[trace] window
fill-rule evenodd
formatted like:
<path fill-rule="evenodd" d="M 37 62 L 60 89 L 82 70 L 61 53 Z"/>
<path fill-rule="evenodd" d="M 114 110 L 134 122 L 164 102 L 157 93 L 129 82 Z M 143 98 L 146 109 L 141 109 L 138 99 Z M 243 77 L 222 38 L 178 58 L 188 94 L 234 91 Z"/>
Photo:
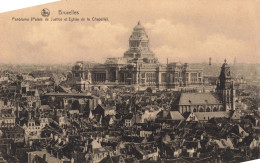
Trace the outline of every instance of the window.
<path fill-rule="evenodd" d="M 197 82 L 197 73 L 191 73 L 191 81 L 193 82 Z"/>
<path fill-rule="evenodd" d="M 143 78 L 145 78 L 145 73 L 142 73 L 141 76 Z"/>
<path fill-rule="evenodd" d="M 143 42 L 141 43 L 142 47 L 147 47 L 148 46 L 147 42 Z"/>
<path fill-rule="evenodd" d="M 161 80 L 163 82 L 168 82 L 168 77 L 167 73 L 162 73 Z"/>

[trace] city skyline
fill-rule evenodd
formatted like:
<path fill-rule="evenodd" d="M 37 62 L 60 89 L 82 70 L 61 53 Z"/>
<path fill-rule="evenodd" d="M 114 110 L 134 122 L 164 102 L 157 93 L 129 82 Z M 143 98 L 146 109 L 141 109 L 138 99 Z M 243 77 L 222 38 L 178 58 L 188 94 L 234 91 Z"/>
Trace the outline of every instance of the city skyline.
<path fill-rule="evenodd" d="M 0 162 L 57 163 L 150 163 L 183 162 L 187 163 L 210 162 L 222 163 L 241 162 L 260 159 L 260 49 L 258 45 L 260 41 L 260 0 L 230 0 L 226 1 L 210 0 L 179 1 L 137 0 L 128 1 L 116 0 L 60 0 L 60 1 L 0 14 L 0 122 Z"/>

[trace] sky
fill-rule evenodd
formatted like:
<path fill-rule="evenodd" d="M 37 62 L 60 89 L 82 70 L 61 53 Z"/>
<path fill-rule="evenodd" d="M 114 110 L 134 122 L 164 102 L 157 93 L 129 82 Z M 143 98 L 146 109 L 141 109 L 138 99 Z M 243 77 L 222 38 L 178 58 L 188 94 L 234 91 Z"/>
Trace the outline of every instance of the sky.
<path fill-rule="evenodd" d="M 139 20 L 145 28 L 150 40 L 150 47 L 161 63 L 166 63 L 167 58 L 172 62 L 208 62 L 210 56 L 213 63 L 222 63 L 226 57 L 228 62 L 233 63 L 235 56 L 238 63 L 260 63 L 260 48 L 258 45 L 260 42 L 260 0 L 192 0 L 133 0 L 129 1 L 125 0 L 63 0 L 58 2 L 8 12 L 0 14 L 1 25 L 0 26 L 0 63 L 23 64 L 42 64 L 46 63 L 50 64 L 71 63 L 78 61 L 91 61 L 103 63 L 109 57 L 122 57 L 124 53 L 128 48 L 128 40 L 134 27 Z M 26 18 L 37 17 L 42 18 L 41 10 L 47 7 L 50 11 L 49 19 L 59 17 L 64 19 L 65 17 L 78 18 L 107 17 L 109 21 L 61 22 L 50 21 L 32 22 L 12 21 L 12 17 L 19 18 Z M 58 10 L 67 11 L 78 11 L 80 15 L 59 15 Z"/>

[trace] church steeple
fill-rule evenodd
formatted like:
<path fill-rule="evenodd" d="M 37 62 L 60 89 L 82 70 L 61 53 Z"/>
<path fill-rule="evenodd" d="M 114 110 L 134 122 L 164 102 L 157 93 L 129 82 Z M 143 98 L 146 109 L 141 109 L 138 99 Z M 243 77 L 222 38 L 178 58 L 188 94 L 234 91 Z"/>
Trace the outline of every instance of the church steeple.
<path fill-rule="evenodd" d="M 231 76 L 230 67 L 227 63 L 226 59 L 225 58 L 223 65 L 222 65 L 220 74 L 219 79 L 219 83 L 220 81 L 219 85 L 220 89 L 229 89 L 231 86 Z"/>
<path fill-rule="evenodd" d="M 234 110 L 235 108 L 235 95 L 234 82 L 232 79 L 231 74 L 230 67 L 227 63 L 227 61 L 225 58 L 223 65 L 222 65 L 220 74 L 219 79 L 217 86 L 216 92 L 217 91 L 222 101 L 225 106 L 226 110 Z"/>

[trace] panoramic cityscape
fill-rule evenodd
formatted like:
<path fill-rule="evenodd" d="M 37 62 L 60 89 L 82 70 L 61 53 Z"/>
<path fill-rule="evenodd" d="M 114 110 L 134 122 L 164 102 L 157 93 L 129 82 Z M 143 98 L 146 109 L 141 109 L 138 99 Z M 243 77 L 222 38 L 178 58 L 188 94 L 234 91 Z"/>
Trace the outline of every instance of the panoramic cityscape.
<path fill-rule="evenodd" d="M 175 0 L 130 0 L 56 0 L 56 2 L 48 2 L 33 1 L 36 6 L 26 7 L 30 0 L 23 0 L 27 3 L 20 9 L 9 9 L 0 3 L 0 125 L 0 163 L 221 163 L 260 162 L 260 8 L 260 0 L 183 0 L 179 1 Z M 11 5 L 22 4 L 21 0 L 17 4 L 10 0 Z"/>
<path fill-rule="evenodd" d="M 259 94 L 260 86 L 260 64 L 253 64 L 237 63 L 236 58 L 232 61 L 224 59 L 221 64 L 213 62 L 212 58 L 207 58 L 209 63 L 183 63 L 179 61 L 173 62 L 160 63 L 150 43 L 148 34 L 141 21 L 137 21 L 130 34 L 128 47 L 121 57 L 108 57 L 104 63 L 85 61 L 78 61 L 72 64 L 1 64 L 0 69 L 0 105 L 1 109 L 0 124 L 0 140 L 1 162 L 56 163 L 75 163 L 90 162 L 94 163 L 139 162 L 174 162 L 179 163 L 188 162 L 241 162 L 260 158 L 259 140 L 260 134 L 260 98 Z"/>

